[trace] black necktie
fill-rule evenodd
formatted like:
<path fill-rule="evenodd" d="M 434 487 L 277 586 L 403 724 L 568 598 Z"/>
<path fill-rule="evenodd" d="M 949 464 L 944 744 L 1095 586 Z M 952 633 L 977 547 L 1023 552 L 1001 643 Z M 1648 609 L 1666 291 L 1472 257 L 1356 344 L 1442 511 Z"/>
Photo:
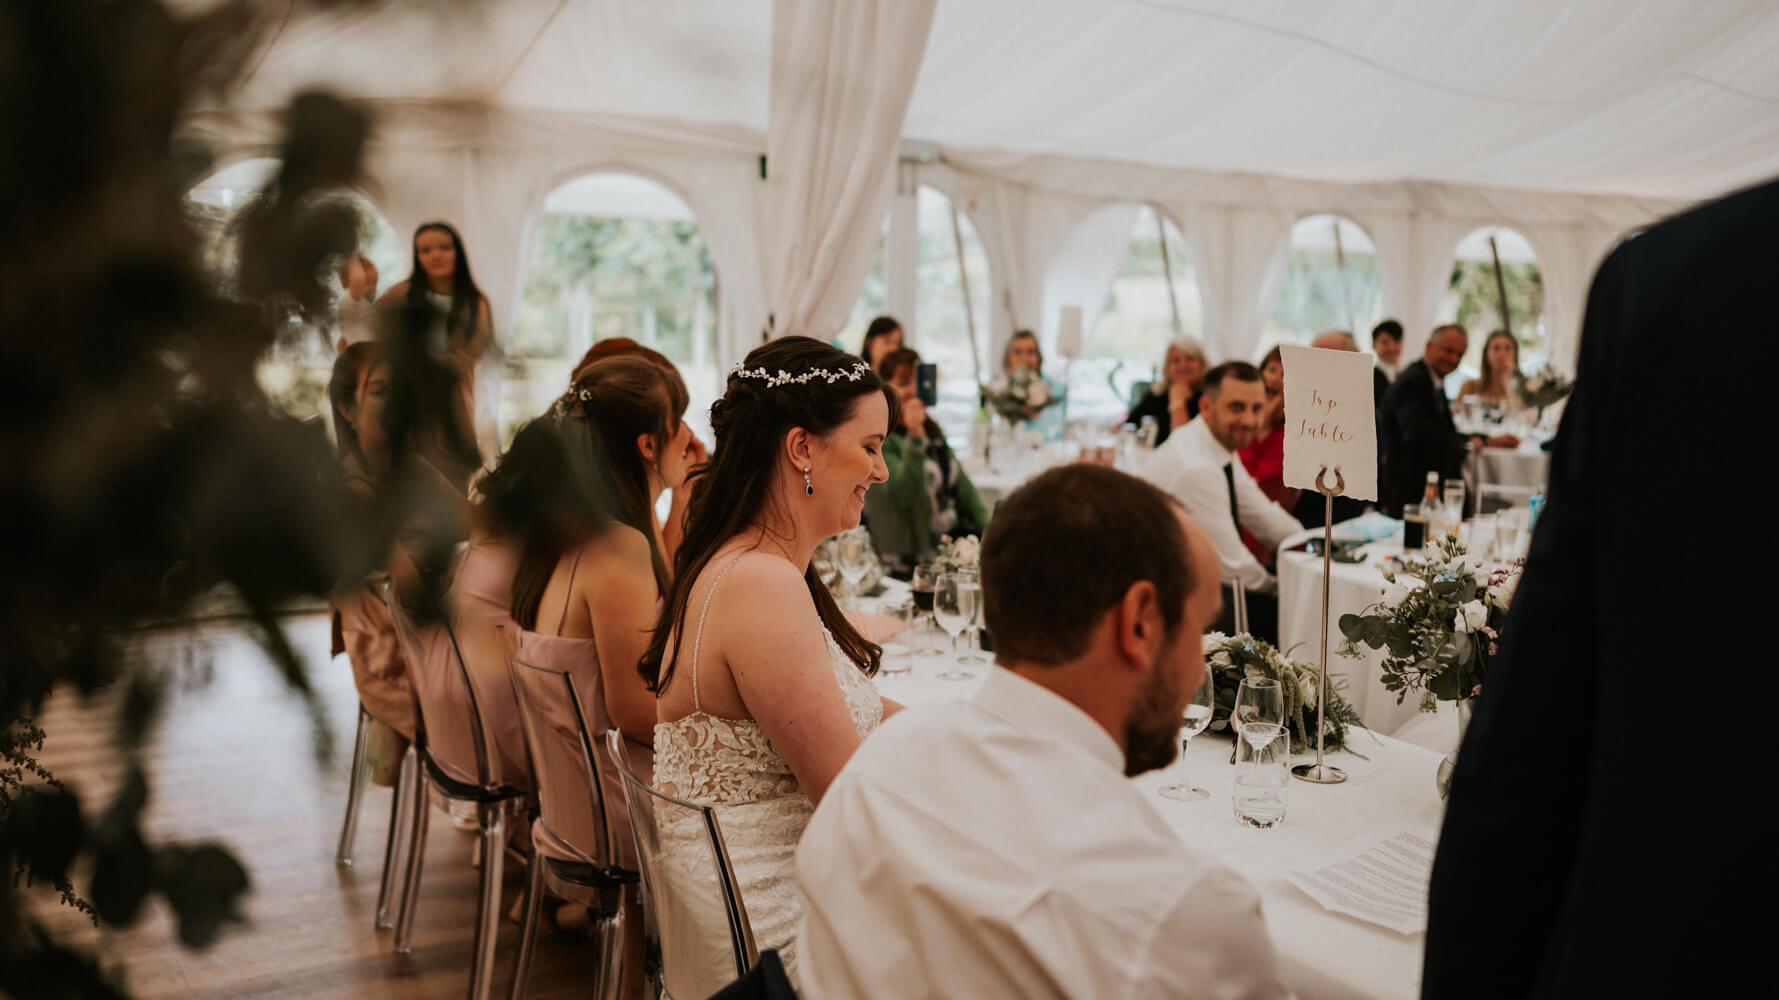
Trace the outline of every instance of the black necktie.
<path fill-rule="evenodd" d="M 1236 492 L 1232 461 L 1222 467 L 1228 490 L 1230 511 L 1233 522 L 1239 535 L 1241 529 L 1238 507 L 1236 497 Z"/>

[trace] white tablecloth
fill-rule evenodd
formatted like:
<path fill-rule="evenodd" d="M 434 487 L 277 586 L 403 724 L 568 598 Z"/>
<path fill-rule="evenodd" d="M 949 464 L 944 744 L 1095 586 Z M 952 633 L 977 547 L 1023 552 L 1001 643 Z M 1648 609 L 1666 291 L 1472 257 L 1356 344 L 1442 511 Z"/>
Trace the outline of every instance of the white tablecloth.
<path fill-rule="evenodd" d="M 1516 448 L 1485 448 L 1472 456 L 1466 469 L 1467 477 L 1473 492 L 1479 483 L 1541 489 L 1547 486 L 1551 456 L 1533 441 L 1526 441 Z"/>
<path fill-rule="evenodd" d="M 1342 753 L 1329 758 L 1350 775 L 1344 785 L 1320 786 L 1294 781 L 1289 786 L 1286 820 L 1273 830 L 1254 830 L 1238 823 L 1232 813 L 1228 738 L 1209 735 L 1194 739 L 1188 765 L 1192 782 L 1212 793 L 1207 800 L 1189 803 L 1163 799 L 1156 790 L 1175 779 L 1178 766 L 1133 779 L 1187 844 L 1210 853 L 1248 878 L 1262 893 L 1264 910 L 1286 982 L 1300 998 L 1412 998 L 1419 994 L 1424 934 L 1404 935 L 1326 910 L 1284 879 L 1285 872 L 1351 839 L 1409 828 L 1438 829 L 1443 811 L 1434 786 L 1440 754 L 1386 737 L 1356 731 L 1354 747 L 1368 759 Z M 912 708 L 972 696 L 993 665 L 974 665 L 970 681 L 938 680 L 949 657 L 916 657 L 910 673 L 878 675 L 877 685 L 884 695 Z M 892 667 L 903 648 L 894 642 L 887 652 Z"/>

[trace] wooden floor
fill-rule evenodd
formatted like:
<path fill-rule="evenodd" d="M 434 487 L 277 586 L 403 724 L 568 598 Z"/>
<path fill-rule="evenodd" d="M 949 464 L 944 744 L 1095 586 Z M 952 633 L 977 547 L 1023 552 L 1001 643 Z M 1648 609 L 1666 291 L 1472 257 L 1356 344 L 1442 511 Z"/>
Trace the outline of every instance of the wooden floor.
<path fill-rule="evenodd" d="M 470 864 L 473 835 L 458 831 L 438 812 L 430 827 L 411 955 L 394 955 L 391 932 L 373 928 L 390 802 L 390 790 L 371 786 L 362 799 L 354 868 L 335 868 L 333 854 L 343 814 L 357 703 L 348 669 L 327 661 L 328 620 L 311 615 L 286 624 L 327 704 L 336 746 L 335 760 L 324 769 L 317 763 L 308 717 L 245 632 L 224 626 L 144 641 L 150 652 L 178 658 L 191 649 L 194 683 L 176 690 L 146 753 L 153 792 L 144 823 L 150 840 L 221 841 L 248 866 L 253 885 L 245 910 L 250 923 L 230 929 L 216 946 L 199 953 L 180 947 L 169 911 L 158 902 L 139 924 L 121 935 L 93 929 L 84 916 L 58 905 L 53 894 L 37 892 L 35 910 L 70 940 L 120 961 L 136 998 L 424 998 L 466 996 L 478 872 Z M 84 704 L 71 695 L 58 695 L 39 721 L 47 734 L 42 761 L 81 795 L 90 820 L 103 807 L 121 775 L 122 763 L 110 746 L 111 699 Z M 590 996 L 593 955 L 586 942 L 542 928 L 527 995 L 545 999 Z M 503 920 L 495 976 L 495 996 L 506 996 L 516 952 L 517 925 Z M 522 872 L 507 864 L 505 907 L 510 910 L 521 889 Z"/>

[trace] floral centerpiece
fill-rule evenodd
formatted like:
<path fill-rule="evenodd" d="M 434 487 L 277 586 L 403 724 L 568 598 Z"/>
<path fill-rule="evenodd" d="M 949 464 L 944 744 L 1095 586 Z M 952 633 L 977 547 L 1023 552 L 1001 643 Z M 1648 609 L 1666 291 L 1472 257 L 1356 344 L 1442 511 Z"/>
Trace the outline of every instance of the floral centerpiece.
<path fill-rule="evenodd" d="M 928 561 L 936 572 L 978 571 L 980 548 L 979 539 L 974 535 L 967 535 L 954 539 L 949 536 L 942 536 L 936 551 Z"/>
<path fill-rule="evenodd" d="M 1014 424 L 1035 419 L 1044 408 L 1062 402 L 1063 395 L 1054 391 L 1038 371 L 1022 366 L 1011 373 L 999 376 L 981 389 L 984 403 L 994 413 Z"/>
<path fill-rule="evenodd" d="M 1232 636 L 1212 632 L 1205 637 L 1203 646 L 1207 669 L 1212 675 L 1215 688 L 1213 720 L 1208 729 L 1219 732 L 1225 730 L 1242 680 L 1248 677 L 1267 677 L 1280 681 L 1285 705 L 1285 724 L 1291 734 L 1293 753 L 1314 749 L 1318 669 L 1283 656 L 1270 644 L 1244 634 Z M 1323 714 L 1323 740 L 1325 750 L 1351 749 L 1346 745 L 1349 727 L 1360 723 L 1357 713 L 1330 682 L 1327 710 Z"/>
<path fill-rule="evenodd" d="M 1342 655 L 1358 658 L 1360 644 L 1386 652 L 1381 668 L 1384 688 L 1397 693 L 1399 705 L 1411 691 L 1419 695 L 1421 711 L 1435 711 L 1437 701 L 1462 702 L 1479 694 L 1518 578 L 1521 562 L 1479 578 L 1460 541 L 1449 535 L 1434 540 L 1430 555 L 1424 560 L 1407 560 L 1400 571 L 1386 570 L 1382 599 L 1359 614 L 1341 615 Z"/>
<path fill-rule="evenodd" d="M 1567 397 L 1573 389 L 1573 384 L 1552 366 L 1546 365 L 1534 374 L 1517 376 L 1515 387 L 1521 405 L 1536 411 L 1540 420 L 1545 409 Z"/>

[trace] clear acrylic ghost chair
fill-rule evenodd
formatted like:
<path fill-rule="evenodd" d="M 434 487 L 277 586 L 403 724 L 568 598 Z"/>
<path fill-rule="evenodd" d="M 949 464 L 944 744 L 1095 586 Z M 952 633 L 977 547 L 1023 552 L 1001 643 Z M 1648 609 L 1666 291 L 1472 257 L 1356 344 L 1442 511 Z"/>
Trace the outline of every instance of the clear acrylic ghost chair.
<path fill-rule="evenodd" d="M 347 803 L 334 862 L 340 867 L 350 867 L 354 865 L 353 853 L 358 815 L 368 766 L 366 757 L 371 717 L 361 702 L 358 707 L 355 743 L 350 766 Z"/>
<path fill-rule="evenodd" d="M 603 751 L 592 732 L 573 676 L 565 671 L 536 666 L 515 655 L 509 662 L 539 805 L 519 941 L 520 949 L 510 997 L 519 1000 L 525 995 L 543 894 L 547 891 L 563 899 L 587 905 L 594 913 L 598 960 L 592 995 L 603 1000 L 617 997 L 623 963 L 624 915 L 620 897 L 638 882 L 638 872 L 621 864 L 633 834 L 621 816 L 614 821 L 602 772 L 609 774 L 616 765 L 602 766 Z M 536 845 L 546 838 L 575 856 L 569 861 L 538 849 Z"/>
<path fill-rule="evenodd" d="M 448 618 L 422 630 L 406 612 L 391 586 L 385 592 L 407 667 L 416 708 L 416 736 L 410 751 L 421 772 L 407 838 L 407 867 L 395 932 L 395 951 L 409 954 L 432 795 L 475 805 L 482 858 L 469 993 L 472 1000 L 485 1000 L 490 995 L 500 912 L 500 896 L 508 814 L 530 812 L 530 793 L 503 780 L 494 739 L 484 719 L 475 687 L 464 664 L 459 644 Z M 436 737 L 456 747 L 467 743 L 473 757 L 473 776 L 431 748 Z"/>
<path fill-rule="evenodd" d="M 1229 591 L 1234 634 L 1244 634 L 1249 632 L 1245 587 L 1239 577 L 1222 579 L 1222 583 Z"/>
<path fill-rule="evenodd" d="M 634 777 L 622 735 L 615 728 L 607 732 L 607 745 L 622 781 L 639 860 L 648 950 L 660 956 L 661 994 L 671 999 L 707 998 L 743 975 L 759 960 L 753 934 L 714 809 L 662 793 Z"/>

